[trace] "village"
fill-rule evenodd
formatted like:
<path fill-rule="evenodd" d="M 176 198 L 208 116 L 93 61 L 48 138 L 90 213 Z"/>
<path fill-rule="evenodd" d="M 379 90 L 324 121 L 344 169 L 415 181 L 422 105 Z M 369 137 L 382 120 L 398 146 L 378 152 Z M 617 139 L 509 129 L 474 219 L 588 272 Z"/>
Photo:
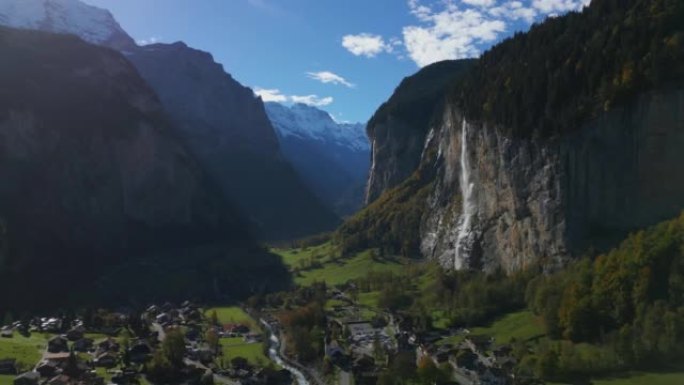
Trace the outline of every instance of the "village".
<path fill-rule="evenodd" d="M 326 302 L 323 357 L 319 361 L 332 365 L 332 375 L 323 373 L 320 366 L 300 363 L 297 352 L 286 348 L 286 342 L 274 344 L 287 330 L 280 322 L 278 309 L 266 311 L 233 307 L 228 317 L 221 308 L 206 309 L 188 301 L 176 306 L 170 303 L 151 305 L 138 314 L 124 309 L 112 312 L 101 310 L 81 317 L 55 316 L 16 321 L 2 327 L 0 345 L 37 335 L 45 339 L 40 359 L 28 368 L 15 358 L 0 356 L 0 375 L 13 375 L 13 385 L 88 385 L 169 383 L 244 385 L 288 385 L 304 381 L 311 384 L 369 385 L 382 383 L 383 374 L 396 369 L 397 362 L 408 362 L 419 370 L 432 371 L 435 383 L 470 385 L 505 385 L 542 383 L 532 378 L 516 378 L 514 371 L 516 363 L 510 344 L 499 344 L 488 336 L 473 334 L 465 328 L 423 331 L 419 332 L 400 314 L 387 310 L 369 309 L 355 301 L 349 291 L 349 284 L 325 289 Z M 298 371 L 304 380 L 299 381 L 292 371 Z"/>
<path fill-rule="evenodd" d="M 64 316 L 41 317 L 13 322 L 2 327 L 0 338 L 0 346 L 22 346 L 23 341 L 39 341 L 37 345 L 24 347 L 28 349 L 40 349 L 40 359 L 31 365 L 0 352 L 0 379 L 11 377 L 13 385 L 86 385 L 167 383 L 166 375 L 180 382 L 195 384 L 257 385 L 262 384 L 287 385 L 294 381 L 288 371 L 278 369 L 263 353 L 267 348 L 260 328 L 243 316 L 234 322 L 230 319 L 222 319 L 213 311 L 203 311 L 199 306 L 187 301 L 177 307 L 169 303 L 161 305 L 150 305 L 142 314 L 124 310 L 111 312 L 100 310 L 87 318 Z"/>
<path fill-rule="evenodd" d="M 329 292 L 329 300 L 333 300 L 336 304 L 329 313 L 329 322 L 336 328 L 343 328 L 342 338 L 326 341 L 326 356 L 344 372 L 350 372 L 355 384 L 376 384 L 381 375 L 399 355 L 414 361 L 418 367 L 431 366 L 441 372 L 443 380 L 435 382 L 468 385 L 490 385 L 537 384 L 541 382 L 532 378 L 516 378 L 514 371 L 517 362 L 512 355 L 512 347 L 508 344 L 498 344 L 490 336 L 473 334 L 466 328 L 418 332 L 398 314 L 385 310 L 371 317 L 364 318 L 365 309 L 342 290 L 334 289 Z"/>

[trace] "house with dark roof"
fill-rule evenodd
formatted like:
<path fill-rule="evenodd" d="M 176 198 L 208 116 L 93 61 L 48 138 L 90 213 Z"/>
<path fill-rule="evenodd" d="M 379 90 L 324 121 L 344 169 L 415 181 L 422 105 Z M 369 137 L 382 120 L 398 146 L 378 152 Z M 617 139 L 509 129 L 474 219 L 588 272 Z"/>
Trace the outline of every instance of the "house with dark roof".
<path fill-rule="evenodd" d="M 70 341 L 76 341 L 83 338 L 84 336 L 85 329 L 81 326 L 76 326 L 66 332 L 66 338 Z"/>
<path fill-rule="evenodd" d="M 0 361 L 0 374 L 9 375 L 15 375 L 17 371 L 16 370 L 16 360 L 14 359 L 3 359 L 1 360 Z"/>
<path fill-rule="evenodd" d="M 94 361 L 95 366 L 102 367 L 110 368 L 116 366 L 118 361 L 118 357 L 115 353 L 111 352 L 104 352 L 96 357 Z"/>
<path fill-rule="evenodd" d="M 87 338 L 83 338 L 76 340 L 72 345 L 73 349 L 78 352 L 86 352 L 93 348 L 94 343 L 93 339 Z"/>
<path fill-rule="evenodd" d="M 47 382 L 48 385 L 69 385 L 72 379 L 68 376 L 63 374 L 61 375 L 56 376 L 49 380 Z"/>
<path fill-rule="evenodd" d="M 41 377 L 50 378 L 58 374 L 59 367 L 59 363 L 56 361 L 42 361 L 37 365 L 36 370 L 40 375 Z"/>
<path fill-rule="evenodd" d="M 48 352 L 53 353 L 67 352 L 69 351 L 68 347 L 68 343 L 67 339 L 61 336 L 55 336 L 48 341 Z"/>
<path fill-rule="evenodd" d="M 31 372 L 26 372 L 21 374 L 14 379 L 13 384 L 14 385 L 38 385 L 38 384 L 40 380 L 40 376 L 37 372 L 29 371 Z"/>

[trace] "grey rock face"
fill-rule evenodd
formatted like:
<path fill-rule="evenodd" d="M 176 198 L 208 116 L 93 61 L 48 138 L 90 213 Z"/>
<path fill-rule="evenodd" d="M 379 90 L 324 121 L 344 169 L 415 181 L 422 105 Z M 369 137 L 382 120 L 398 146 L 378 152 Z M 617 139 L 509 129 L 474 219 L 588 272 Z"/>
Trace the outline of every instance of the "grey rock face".
<path fill-rule="evenodd" d="M 367 125 L 367 130 L 371 143 L 371 165 L 366 194 L 366 204 L 370 203 L 378 198 L 382 192 L 396 186 L 405 180 L 420 165 L 422 156 L 425 150 L 424 144 L 434 123 L 434 118 L 443 108 L 444 97 L 449 86 L 463 75 L 475 63 L 472 59 L 437 62 L 422 69 L 415 74 L 404 79 L 391 96 L 376 112 Z"/>
<path fill-rule="evenodd" d="M 78 285 L 86 286 L 102 271 L 113 265 L 124 263 L 138 254 L 161 251 L 168 248 L 190 248 L 207 243 L 252 244 L 236 211 L 230 209 L 186 148 L 173 134 L 158 99 L 128 61 L 118 52 L 88 44 L 75 37 L 0 28 L 0 48 L 6 55 L 0 63 L 0 176 L 0 252 L 0 275 L 4 292 L 9 286 L 17 293 L 6 300 L 21 302 L 21 297 L 55 299 L 67 289 L 77 290 Z"/>
<path fill-rule="evenodd" d="M 253 94 L 252 90 L 235 81 L 208 53 L 193 49 L 181 43 L 144 46 L 126 53 L 127 57 L 159 96 L 176 129 L 175 133 L 198 159 L 201 165 L 219 186 L 230 201 L 234 202 L 251 220 L 256 233 L 266 239 L 282 239 L 306 235 L 333 228 L 338 219 L 306 186 L 281 154 L 276 134 L 266 114 L 263 102 Z"/>
<path fill-rule="evenodd" d="M 379 124 L 369 125 L 369 136 L 371 140 L 371 166 L 366 194 L 366 203 L 370 203 L 379 197 L 382 192 L 401 183 L 418 167 L 426 136 L 424 132 L 414 130 L 410 124 L 399 118 L 389 116 L 387 121 Z"/>
<path fill-rule="evenodd" d="M 179 138 L 199 161 L 200 165 L 223 191 L 224 197 L 238 206 L 250 220 L 254 231 L 264 238 L 275 239 L 296 237 L 331 229 L 339 221 L 303 183 L 280 152 L 276 135 L 266 115 L 262 101 L 255 97 L 252 90 L 242 85 L 225 72 L 209 53 L 191 48 L 182 43 L 152 45 L 139 47 L 121 27 L 108 11 L 86 4 L 79 0 L 7 0 L 0 2 L 0 25 L 50 32 L 73 34 L 90 43 L 111 48 L 124 53 L 158 96 L 175 130 L 174 135 Z"/>
<path fill-rule="evenodd" d="M 548 267 L 560 266 L 567 258 L 578 255 L 590 247 L 604 247 L 610 245 L 629 231 L 650 225 L 678 214 L 684 206 L 684 173 L 677 172 L 684 159 L 684 90 L 647 93 L 630 105 L 609 112 L 567 136 L 543 140 L 523 140 L 506 137 L 496 127 L 466 120 L 468 127 L 467 149 L 476 193 L 477 208 L 474 245 L 469 245 L 470 254 L 455 262 L 460 227 L 462 223 L 462 200 L 459 183 L 461 172 L 460 162 L 463 115 L 451 106 L 446 107 L 441 123 L 426 145 L 436 150 L 435 159 L 424 159 L 423 164 L 433 164 L 438 171 L 434 190 L 427 203 L 427 214 L 421 229 L 422 251 L 425 256 L 438 259 L 443 265 L 451 267 L 460 263 L 465 267 L 489 270 L 501 267 L 511 272 L 539 262 Z"/>

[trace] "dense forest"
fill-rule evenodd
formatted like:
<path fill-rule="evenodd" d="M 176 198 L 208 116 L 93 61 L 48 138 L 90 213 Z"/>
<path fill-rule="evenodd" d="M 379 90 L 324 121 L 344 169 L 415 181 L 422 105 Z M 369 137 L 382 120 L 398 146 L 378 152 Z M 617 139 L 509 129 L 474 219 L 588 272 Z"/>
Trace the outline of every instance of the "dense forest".
<path fill-rule="evenodd" d="M 342 224 L 334 234 L 333 240 L 340 248 L 343 255 L 347 255 L 370 248 L 379 248 L 383 254 L 400 255 L 407 257 L 414 257 L 420 255 L 420 245 L 419 232 L 423 214 L 423 208 L 432 186 L 432 178 L 426 173 L 416 172 L 400 185 L 386 192 L 368 206 Z"/>
<path fill-rule="evenodd" d="M 380 106 L 368 123 L 368 128 L 391 119 L 399 119 L 407 122 L 410 127 L 427 131 L 427 126 L 444 99 L 444 93 L 449 86 L 457 83 L 463 74 L 468 72 L 478 60 L 469 59 L 465 60 L 448 60 L 435 63 L 427 66 L 414 75 L 404 79 L 394 92 L 391 98 Z"/>
<path fill-rule="evenodd" d="M 603 347 L 602 357 L 591 365 L 581 362 L 572 349 L 547 349 L 540 359 L 545 361 L 546 377 L 566 376 L 570 373 L 627 369 L 664 369 L 684 361 L 684 213 L 677 218 L 632 235 L 617 248 L 592 260 L 583 260 L 558 273 L 548 276 L 541 276 L 531 281 L 527 289 L 528 306 L 543 318 L 547 334 L 552 338 L 568 340 L 577 343 L 591 343 Z"/>
<path fill-rule="evenodd" d="M 552 381 L 583 381 L 591 377 L 610 375 L 628 370 L 680 370 L 684 357 L 684 214 L 677 218 L 631 235 L 620 246 L 605 254 L 576 261 L 563 270 L 550 274 L 544 273 L 540 266 L 532 266 L 525 271 L 510 275 L 501 272 L 451 271 L 421 266 L 411 268 L 401 274 L 371 272 L 364 278 L 355 280 L 355 286 L 361 293 L 378 292 L 378 306 L 399 314 L 418 331 L 433 330 L 437 315 L 441 323 L 456 328 L 486 325 L 512 312 L 529 311 L 540 321 L 538 335 L 530 340 L 495 341 L 499 344 L 510 344 L 519 363 L 518 371 L 522 375 L 532 375 Z"/>
<path fill-rule="evenodd" d="M 501 125 L 513 135 L 521 137 L 543 137 L 561 133 L 578 128 L 583 122 L 617 106 L 623 105 L 637 95 L 649 90 L 680 84 L 684 76 L 684 3 L 680 0 L 595 0 L 580 13 L 571 13 L 562 17 L 552 18 L 532 27 L 528 33 L 519 33 L 486 52 L 465 79 L 453 92 L 463 106 L 467 116 Z"/>

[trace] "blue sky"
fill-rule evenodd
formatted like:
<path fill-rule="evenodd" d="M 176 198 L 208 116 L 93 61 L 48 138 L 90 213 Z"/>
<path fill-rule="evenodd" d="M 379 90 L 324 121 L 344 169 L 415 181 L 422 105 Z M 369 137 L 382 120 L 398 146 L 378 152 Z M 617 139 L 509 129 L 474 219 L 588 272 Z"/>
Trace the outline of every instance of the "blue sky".
<path fill-rule="evenodd" d="M 526 30 L 533 22 L 542 20 L 546 17 L 580 9 L 586 0 L 262 0 L 83 0 L 87 3 L 109 9 L 127 32 L 140 43 L 184 41 L 192 47 L 211 52 L 233 77 L 256 90 L 266 100 L 314 104 L 328 111 L 339 121 L 366 121 L 380 104 L 389 97 L 402 78 L 416 72 L 420 67 L 439 60 L 478 56 L 484 50 L 518 30 Z"/>

